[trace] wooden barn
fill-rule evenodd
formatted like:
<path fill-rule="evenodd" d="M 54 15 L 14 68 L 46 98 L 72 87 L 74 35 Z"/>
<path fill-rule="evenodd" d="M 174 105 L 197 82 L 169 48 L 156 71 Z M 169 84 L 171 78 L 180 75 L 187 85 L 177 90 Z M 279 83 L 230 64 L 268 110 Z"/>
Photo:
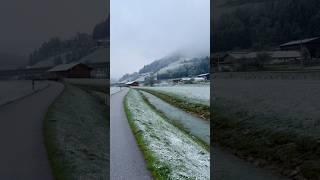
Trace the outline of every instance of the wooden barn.
<path fill-rule="evenodd" d="M 92 68 L 84 64 L 80 63 L 70 63 L 68 64 L 63 64 L 56 66 L 49 70 L 48 71 L 51 76 L 51 77 L 60 78 L 90 78 L 90 75 Z"/>
<path fill-rule="evenodd" d="M 320 37 L 314 37 L 312 38 L 304 39 L 292 41 L 285 43 L 280 45 L 280 49 L 283 50 L 289 50 L 302 51 L 302 49 L 307 49 L 309 53 L 311 58 L 320 58 Z"/>
<path fill-rule="evenodd" d="M 210 80 L 210 73 L 203 73 L 205 74 L 201 74 L 197 75 L 197 77 L 204 78 L 206 80 Z"/>
<path fill-rule="evenodd" d="M 130 81 L 132 82 L 128 82 L 124 85 L 131 87 L 129 86 L 139 86 L 139 82 L 135 81 Z"/>

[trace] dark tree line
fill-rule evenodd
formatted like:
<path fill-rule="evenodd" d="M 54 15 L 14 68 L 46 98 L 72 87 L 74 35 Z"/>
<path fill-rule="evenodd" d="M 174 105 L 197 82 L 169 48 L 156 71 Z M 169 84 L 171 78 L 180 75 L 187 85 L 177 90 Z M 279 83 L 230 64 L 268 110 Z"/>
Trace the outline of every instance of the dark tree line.
<path fill-rule="evenodd" d="M 37 49 L 32 52 L 29 56 L 29 66 L 45 60 L 52 58 L 55 64 L 60 64 L 64 62 L 68 63 L 76 61 L 89 54 L 93 51 L 96 46 L 96 40 L 105 39 L 109 39 L 109 18 L 106 20 L 96 25 L 93 30 L 92 34 L 80 33 L 69 39 L 63 40 L 57 37 L 52 38 L 46 42 L 45 42 Z"/>
<path fill-rule="evenodd" d="M 318 0 L 270 0 L 255 6 L 249 6 L 239 7 L 233 11 L 222 15 L 215 22 L 213 30 L 213 47 L 216 52 L 237 49 L 263 49 L 276 46 L 287 41 L 312 37 L 320 35 L 320 4 Z"/>
<path fill-rule="evenodd" d="M 201 74 L 210 72 L 209 71 L 209 57 L 205 57 L 207 58 L 195 58 L 191 60 L 193 62 L 191 63 L 187 63 L 182 66 L 179 68 L 173 70 L 169 70 L 165 73 L 159 74 L 157 74 L 157 78 L 160 80 L 169 79 L 179 78 L 186 77 L 192 77 Z"/>
<path fill-rule="evenodd" d="M 110 37 L 110 18 L 108 17 L 105 21 L 100 23 L 96 25 L 94 29 L 92 34 L 93 38 L 93 39 L 97 40 L 102 39 L 109 39 Z"/>
<path fill-rule="evenodd" d="M 67 63 L 68 62 L 72 62 L 78 60 L 84 56 L 91 52 L 92 49 L 95 45 L 95 43 L 89 34 L 79 33 L 73 38 L 66 40 L 62 40 L 58 38 L 53 38 L 46 42 L 42 44 L 40 48 L 36 49 L 33 53 L 30 54 L 29 59 L 29 64 L 32 65 L 41 61 L 46 60 L 53 57 L 53 62 L 54 60 L 56 65 L 62 62 L 62 59 L 65 59 Z"/>

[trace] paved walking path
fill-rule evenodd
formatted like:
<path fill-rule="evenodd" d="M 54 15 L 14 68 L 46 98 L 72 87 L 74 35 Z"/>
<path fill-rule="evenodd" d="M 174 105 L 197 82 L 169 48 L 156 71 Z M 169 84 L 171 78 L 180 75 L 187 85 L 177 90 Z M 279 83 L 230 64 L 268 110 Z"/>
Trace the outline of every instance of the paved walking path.
<path fill-rule="evenodd" d="M 32 95 L 7 105 L 0 107 L 0 141 L 1 145 L 0 150 L 0 179 L 17 180 L 32 180 L 39 179 L 48 180 L 53 179 L 44 144 L 43 133 L 43 121 L 46 113 L 49 106 L 54 100 L 63 90 L 63 85 L 59 83 L 50 82 L 50 87 Z"/>
<path fill-rule="evenodd" d="M 111 96 L 110 105 L 110 158 L 111 180 L 128 180 L 126 179 L 135 180 L 147 180 L 152 179 L 150 173 L 147 169 L 145 161 L 142 153 L 139 148 L 137 144 L 134 136 L 130 128 L 124 111 L 123 104 L 123 100 L 129 89 L 126 89 Z"/>

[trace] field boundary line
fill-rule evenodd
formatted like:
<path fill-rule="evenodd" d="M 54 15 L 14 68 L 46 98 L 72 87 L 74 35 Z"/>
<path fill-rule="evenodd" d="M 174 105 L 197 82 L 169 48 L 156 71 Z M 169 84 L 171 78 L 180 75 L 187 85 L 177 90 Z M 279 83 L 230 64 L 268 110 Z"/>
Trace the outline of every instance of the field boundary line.
<path fill-rule="evenodd" d="M 49 82 L 45 87 L 41 88 L 26 94 L 12 99 L 6 102 L 0 104 L 0 108 L 10 104 L 21 100 L 34 94 L 46 89 L 50 87 L 51 85 Z"/>

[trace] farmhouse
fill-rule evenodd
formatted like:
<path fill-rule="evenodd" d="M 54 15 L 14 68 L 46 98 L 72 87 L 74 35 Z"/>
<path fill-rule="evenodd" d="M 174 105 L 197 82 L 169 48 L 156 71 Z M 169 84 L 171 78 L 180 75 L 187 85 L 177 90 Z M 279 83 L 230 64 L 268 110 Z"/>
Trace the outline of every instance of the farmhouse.
<path fill-rule="evenodd" d="M 71 63 L 67 64 L 64 64 L 56 66 L 49 70 L 47 71 L 50 73 L 51 77 L 60 78 L 90 78 L 90 73 L 92 69 L 92 68 L 84 64 L 80 63 Z"/>
<path fill-rule="evenodd" d="M 287 50 L 302 51 L 303 49 L 307 50 L 310 55 L 311 58 L 320 58 L 320 37 L 314 37 L 312 38 L 304 39 L 292 41 L 285 43 L 280 45 L 280 49 L 283 50 Z"/>
<path fill-rule="evenodd" d="M 198 76 L 196 77 L 203 78 L 206 80 L 209 80 L 210 78 L 210 73 L 205 73 L 203 74 L 196 75 Z"/>
<path fill-rule="evenodd" d="M 103 41 L 101 40 L 97 42 L 97 46 L 95 50 L 90 54 L 89 55 L 82 58 L 79 62 L 87 65 L 92 68 L 91 75 L 92 78 L 107 78 L 108 76 L 108 70 L 110 65 L 109 58 L 110 50 L 108 45 L 109 43 L 109 41 Z"/>
<path fill-rule="evenodd" d="M 303 58 L 300 52 L 299 51 L 287 50 L 281 51 L 277 51 L 254 52 L 231 52 L 226 55 L 221 61 L 218 65 L 219 70 L 227 69 L 231 70 L 235 65 L 240 64 L 248 64 L 246 65 L 254 64 L 258 58 L 259 54 L 267 54 L 270 56 L 270 60 L 266 63 L 269 64 L 296 64 L 300 63 L 301 59 Z"/>
<path fill-rule="evenodd" d="M 132 82 L 128 82 L 127 81 L 126 86 L 139 86 L 139 82 L 135 81 L 130 81 Z"/>

